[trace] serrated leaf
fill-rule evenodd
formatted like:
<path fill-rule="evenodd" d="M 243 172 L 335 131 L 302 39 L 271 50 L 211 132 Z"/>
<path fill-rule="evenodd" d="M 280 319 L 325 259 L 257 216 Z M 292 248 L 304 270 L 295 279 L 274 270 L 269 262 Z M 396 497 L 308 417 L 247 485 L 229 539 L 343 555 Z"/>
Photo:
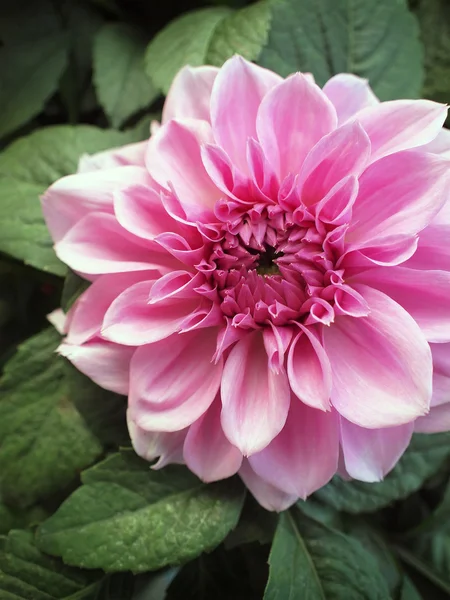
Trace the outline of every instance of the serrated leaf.
<path fill-rule="evenodd" d="M 422 49 L 419 39 L 419 29 L 415 18 L 408 10 L 406 0 L 308 0 L 272 0 L 272 18 L 268 41 L 258 60 L 261 65 L 269 68 L 284 76 L 296 71 L 305 71 L 313 73 L 319 85 L 323 85 L 332 75 L 342 72 L 351 72 L 368 79 L 376 94 L 383 100 L 399 98 L 412 98 L 420 96 L 423 80 Z"/>
<path fill-rule="evenodd" d="M 86 572 L 63 565 L 61 561 L 43 554 L 35 546 L 32 532 L 28 531 L 17 530 L 9 533 L 8 537 L 0 538 L 0 598 L 7 600 L 67 600 L 77 598 L 95 598 L 87 593 L 101 576 L 101 574 Z"/>
<path fill-rule="evenodd" d="M 197 66 L 204 64 L 208 53 L 208 49 L 216 28 L 222 20 L 232 12 L 229 8 L 223 6 L 207 8 L 186 13 L 174 20 L 158 33 L 150 43 L 147 48 L 145 59 L 147 73 L 156 86 L 166 94 L 174 77 L 181 68 L 186 65 Z"/>
<path fill-rule="evenodd" d="M 127 570 L 142 572 L 187 561 L 218 545 L 238 521 L 244 497 L 244 490 L 239 481 L 234 479 L 207 485 L 200 481 L 184 467 L 171 466 L 159 471 L 150 470 L 148 463 L 139 459 L 131 452 L 122 452 L 111 457 L 85 472 L 82 477 L 83 483 L 38 530 L 38 545 L 44 552 L 61 557 L 68 564 L 90 568 L 101 568 L 108 572 Z"/>
<path fill-rule="evenodd" d="M 337 509 L 352 513 L 373 512 L 388 505 L 392 502 L 405 498 L 421 487 L 426 480 L 438 472 L 450 455 L 450 434 L 414 434 L 411 444 L 395 468 L 386 477 L 381 483 L 367 483 L 356 481 L 345 481 L 336 476 L 331 482 L 316 493 L 317 497 Z"/>
<path fill-rule="evenodd" d="M 42 129 L 16 141 L 0 154 L 0 251 L 39 269 L 58 275 L 64 275 L 67 269 L 57 258 L 52 248 L 53 244 L 43 218 L 39 198 L 48 186 L 61 177 L 76 171 L 79 158 L 84 153 L 93 153 L 141 139 L 141 128 L 136 135 L 135 130 L 120 132 L 112 130 L 102 130 L 93 126 L 58 126 Z"/>
<path fill-rule="evenodd" d="M 123 23 L 106 24 L 96 36 L 94 51 L 94 83 L 99 100 L 114 127 L 119 127 L 130 117 L 141 109 L 148 107 L 159 94 L 158 90 L 154 87 L 145 71 L 144 62 L 144 57 L 147 41 L 139 30 Z"/>
<path fill-rule="evenodd" d="M 79 471 L 93 462 L 102 452 L 102 445 L 86 426 L 81 416 L 67 397 L 67 386 L 64 376 L 65 360 L 54 353 L 59 341 L 59 335 L 51 328 L 27 340 L 19 349 L 17 353 L 6 365 L 4 375 L 0 383 L 0 485 L 4 499 L 10 504 L 25 507 L 65 487 L 75 479 Z"/>
<path fill-rule="evenodd" d="M 447 0 L 422 0 L 417 11 L 425 53 L 425 81 L 423 91 L 424 96 L 439 102 L 448 103 L 450 99 L 450 6 Z"/>
<path fill-rule="evenodd" d="M 0 138 L 15 130 L 40 112 L 48 98 L 57 90 L 59 79 L 67 63 L 67 45 L 62 25 L 50 0 L 20 0 L 16 1 L 6 0 L 5 7 L 2 3 L 2 14 L 0 18 L 0 38 L 4 44 L 0 49 Z"/>
<path fill-rule="evenodd" d="M 390 596 L 384 580 L 378 571 L 374 559 L 356 540 L 306 517 L 296 507 L 281 514 L 269 558 L 270 571 L 264 600 L 357 600 L 389 600 Z"/>
<path fill-rule="evenodd" d="M 270 21 L 270 8 L 267 0 L 260 1 L 235 12 L 223 19 L 218 25 L 215 30 L 208 48 L 206 63 L 219 66 L 235 54 L 239 54 L 249 60 L 256 60 L 267 41 Z"/>

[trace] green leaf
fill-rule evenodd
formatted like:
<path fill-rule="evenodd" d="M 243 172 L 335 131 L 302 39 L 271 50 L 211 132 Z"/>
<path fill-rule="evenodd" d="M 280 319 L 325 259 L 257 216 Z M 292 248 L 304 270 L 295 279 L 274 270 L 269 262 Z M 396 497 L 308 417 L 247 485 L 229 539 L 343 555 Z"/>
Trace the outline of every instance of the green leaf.
<path fill-rule="evenodd" d="M 135 131 L 118 132 L 113 130 L 104 130 L 89 126 L 56 126 L 42 129 L 16 141 L 0 154 L 0 251 L 39 269 L 59 275 L 64 275 L 67 269 L 57 258 L 52 248 L 53 244 L 43 218 L 39 198 L 49 185 L 61 177 L 76 172 L 79 158 L 84 152 L 89 154 L 142 139 L 140 129 L 137 136 Z"/>
<path fill-rule="evenodd" d="M 216 28 L 207 52 L 206 63 L 219 66 L 235 54 L 239 54 L 249 60 L 256 60 L 267 41 L 270 21 L 270 8 L 267 0 L 260 1 L 235 12 L 223 19 Z"/>
<path fill-rule="evenodd" d="M 319 85 L 323 85 L 332 75 L 342 72 L 351 72 L 368 79 L 376 94 L 383 100 L 399 98 L 418 97 L 421 92 L 423 78 L 422 51 L 416 19 L 408 10 L 406 0 L 308 0 L 272 0 L 272 19 L 268 42 L 257 62 L 285 76 L 296 71 L 311 71 Z"/>
<path fill-rule="evenodd" d="M 389 600 L 390 594 L 372 556 L 354 539 L 308 518 L 297 509 L 294 508 L 281 514 L 269 558 L 270 571 L 264 600 L 339 600 Z"/>
<path fill-rule="evenodd" d="M 145 60 L 147 73 L 157 87 L 167 93 L 174 77 L 181 68 L 186 65 L 197 66 L 204 64 L 208 53 L 208 49 L 216 28 L 222 20 L 231 13 L 231 9 L 223 7 L 212 7 L 186 13 L 174 20 L 158 33 L 150 43 L 147 48 Z"/>
<path fill-rule="evenodd" d="M 317 497 L 337 509 L 352 513 L 372 512 L 388 505 L 394 501 L 403 499 L 420 488 L 426 480 L 438 472 L 450 455 L 450 434 L 415 434 L 408 449 L 392 472 L 387 475 L 384 481 L 377 483 L 367 483 L 356 481 L 345 481 L 336 476 L 331 482 L 316 493 Z"/>
<path fill-rule="evenodd" d="M 59 600 L 73 598 L 95 598 L 91 595 L 89 596 L 85 593 L 96 586 L 95 581 L 99 579 L 100 575 L 96 573 L 86 572 L 63 565 L 61 561 L 44 555 L 35 546 L 32 532 L 18 530 L 10 532 L 8 537 L 0 538 L 0 597 L 5 600 Z"/>
<path fill-rule="evenodd" d="M 237 523 L 243 503 L 244 489 L 236 479 L 205 485 L 184 467 L 171 466 L 159 471 L 150 470 L 148 463 L 139 459 L 131 452 L 122 452 L 111 457 L 85 472 L 82 477 L 84 485 L 73 493 L 50 518 L 38 529 L 38 545 L 44 552 L 62 557 L 67 564 L 92 568 L 101 568 L 108 572 L 126 570 L 137 572 L 152 570 L 193 559 L 201 553 L 217 546 Z"/>
<path fill-rule="evenodd" d="M 119 127 L 131 116 L 143 108 L 148 107 L 159 94 L 158 90 L 153 86 L 145 71 L 144 62 L 144 56 L 147 43 L 146 39 L 139 30 L 123 23 L 106 24 L 100 31 L 96 37 L 94 49 L 94 83 L 99 100 L 114 127 Z"/>
<path fill-rule="evenodd" d="M 423 90 L 423 95 L 436 101 L 446 103 L 450 101 L 450 6 L 447 0 L 422 0 L 417 11 L 425 53 L 425 82 Z"/>
<path fill-rule="evenodd" d="M 54 353 L 59 341 L 59 335 L 51 328 L 27 340 L 19 349 L 17 353 L 6 365 L 4 375 L 0 383 L 0 485 L 3 497 L 10 504 L 25 507 L 69 485 L 77 476 L 80 470 L 92 463 L 102 453 L 102 446 L 86 426 L 78 412 L 67 397 L 67 384 L 64 377 L 65 360 Z"/>
<path fill-rule="evenodd" d="M 0 19 L 0 38 L 5 44 L 0 49 L 0 138 L 15 130 L 40 112 L 48 98 L 57 90 L 60 77 L 67 63 L 67 53 L 66 40 L 61 23 L 50 0 L 6 0 Z"/>
<path fill-rule="evenodd" d="M 399 600 L 422 600 L 421 596 L 409 578 L 405 576 L 404 578 L 400 596 Z"/>
<path fill-rule="evenodd" d="M 48 512 L 39 505 L 37 505 L 25 510 L 14 508 L 3 503 L 0 498 L 0 535 L 5 535 L 12 529 L 25 528 L 30 526 L 34 526 L 38 524 L 48 517 Z"/>
<path fill-rule="evenodd" d="M 448 558 L 448 547 L 445 552 L 447 556 L 444 561 L 447 562 L 447 569 L 444 573 L 440 573 L 436 568 L 429 560 L 425 560 L 420 556 L 417 553 L 410 550 L 410 543 L 408 547 L 394 546 L 395 551 L 403 562 L 418 573 L 427 580 L 428 580 L 435 586 L 449 595 L 450 595 L 450 588 Z"/>

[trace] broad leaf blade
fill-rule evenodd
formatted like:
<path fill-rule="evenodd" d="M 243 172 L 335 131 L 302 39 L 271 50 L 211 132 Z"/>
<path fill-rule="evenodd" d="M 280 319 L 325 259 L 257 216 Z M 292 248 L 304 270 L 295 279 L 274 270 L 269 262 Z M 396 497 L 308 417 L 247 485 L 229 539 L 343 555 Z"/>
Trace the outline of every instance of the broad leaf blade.
<path fill-rule="evenodd" d="M 351 72 L 368 79 L 376 94 L 383 100 L 408 97 L 414 98 L 420 95 L 423 80 L 422 53 L 417 22 L 409 11 L 405 0 L 307 0 L 272 0 L 272 20 L 268 42 L 257 62 L 285 76 L 296 71 L 312 72 L 319 85 L 323 85 L 332 75 L 342 72 Z"/>
<path fill-rule="evenodd" d="M 130 117 L 141 109 L 148 107 L 159 94 L 158 90 L 153 86 L 145 71 L 144 62 L 144 56 L 147 43 L 145 38 L 139 30 L 122 23 L 104 25 L 96 37 L 94 49 L 94 83 L 99 100 L 114 127 L 119 127 Z"/>
<path fill-rule="evenodd" d="M 148 75 L 158 88 L 167 93 L 174 77 L 181 68 L 186 65 L 197 66 L 204 64 L 207 56 L 209 45 L 213 37 L 216 28 L 222 20 L 231 13 L 230 9 L 223 7 L 212 7 L 186 13 L 173 21 L 158 33 L 148 46 L 146 53 L 146 67 Z"/>
<path fill-rule="evenodd" d="M 148 464 L 128 451 L 114 456 L 84 473 L 82 485 L 38 531 L 38 544 L 43 551 L 59 556 L 68 564 L 111 571 L 131 570 L 141 572 L 187 561 L 218 545 L 238 522 L 245 491 L 236 479 L 205 485 L 183 467 L 171 466 L 159 471 L 151 471 Z"/>
<path fill-rule="evenodd" d="M 299 510 L 294 508 L 281 514 L 279 523 L 274 539 L 269 559 L 270 572 L 264 600 L 357 600 L 388 600 L 390 596 L 385 583 L 378 571 L 374 560 L 357 541 L 306 517 Z"/>

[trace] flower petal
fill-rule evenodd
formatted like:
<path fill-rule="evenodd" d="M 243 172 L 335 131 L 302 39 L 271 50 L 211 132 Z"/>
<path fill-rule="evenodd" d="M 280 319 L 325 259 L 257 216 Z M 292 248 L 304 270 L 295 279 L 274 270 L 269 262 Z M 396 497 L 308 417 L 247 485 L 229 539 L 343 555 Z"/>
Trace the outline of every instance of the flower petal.
<path fill-rule="evenodd" d="M 55 247 L 56 255 L 66 264 L 75 271 L 91 275 L 143 270 L 166 269 L 174 264 L 174 259 L 168 254 L 164 252 L 151 252 L 145 247 L 133 242 L 133 236 L 124 230 L 119 224 L 113 215 L 102 213 L 89 213 L 74 226 Z"/>
<path fill-rule="evenodd" d="M 417 322 L 426 338 L 430 342 L 450 342 L 450 273 L 442 271 L 420 270 L 401 267 L 374 268 L 359 274 L 355 277 L 355 281 L 366 284 L 381 291 L 403 307 Z"/>
<path fill-rule="evenodd" d="M 422 231 L 419 237 L 417 250 L 404 265 L 415 269 L 430 270 L 437 270 L 450 271 L 450 225 L 432 224 Z"/>
<path fill-rule="evenodd" d="M 129 432 L 133 447 L 136 453 L 147 461 L 152 461 L 158 458 L 158 461 L 151 467 L 154 469 L 159 469 L 169 464 L 184 464 L 183 453 L 183 445 L 188 430 L 184 429 L 180 431 L 172 432 L 150 432 L 138 427 L 134 421 L 127 415 L 127 420 Z"/>
<path fill-rule="evenodd" d="M 178 72 L 173 81 L 164 104 L 162 119 L 163 124 L 172 119 L 181 119 L 190 118 L 210 121 L 210 106 L 211 94 L 214 82 L 219 72 L 219 68 L 208 66 L 204 66 L 196 67 L 186 66 Z"/>
<path fill-rule="evenodd" d="M 199 305 L 199 298 L 175 300 L 168 300 L 155 304 L 149 304 L 150 291 L 154 281 L 140 281 L 122 292 L 111 304 L 105 315 L 101 332 L 102 336 L 109 340 L 120 344 L 138 346 L 153 343 L 164 339 L 179 331 L 181 324 Z"/>
<path fill-rule="evenodd" d="M 41 199 L 43 213 L 48 227 L 55 243 L 59 242 L 70 229 L 79 221 L 88 214 L 92 212 L 100 212 L 113 213 L 113 195 L 115 191 L 129 186 L 130 180 L 136 184 L 151 185 L 151 180 L 145 168 L 130 166 L 119 168 L 114 168 L 66 176 L 58 180 L 48 188 Z"/>
<path fill-rule="evenodd" d="M 222 400 L 222 426 L 226 436 L 233 445 L 239 448 L 244 455 L 249 455 L 263 449 L 280 431 L 284 425 L 288 412 L 290 400 L 290 392 L 288 380 L 284 370 L 275 373 L 269 366 L 262 335 L 258 330 L 238 341 L 231 351 L 226 361 L 223 373 L 221 392 Z"/>
<path fill-rule="evenodd" d="M 184 119 L 186 120 L 172 120 L 162 126 L 149 141 L 146 160 L 147 167 L 150 173 L 159 184 L 167 189 L 173 187 L 184 210 L 187 218 L 192 221 L 198 220 L 203 221 L 213 215 L 212 210 L 221 193 L 211 180 L 203 166 L 200 149 L 202 144 L 213 142 L 210 124 L 205 121 Z"/>
<path fill-rule="evenodd" d="M 329 481 L 337 471 L 339 452 L 339 429 L 337 416 L 335 412 L 326 413 L 307 406 L 297 399 L 293 397 L 284 429 L 278 435 L 265 449 L 249 458 L 249 462 L 255 472 L 271 484 L 287 493 L 292 494 L 304 499 Z"/>
<path fill-rule="evenodd" d="M 367 80 L 354 75 L 346 73 L 342 73 L 334 76 L 327 81 L 323 88 L 325 94 L 333 104 L 337 113 L 339 124 L 343 123 L 352 117 L 359 111 L 365 108 L 379 104 L 379 101 L 371 89 Z"/>
<path fill-rule="evenodd" d="M 446 200 L 449 174 L 449 162 L 436 156 L 415 151 L 404 151 L 382 159 L 369 167 L 359 179 L 359 194 L 353 206 L 352 222 L 345 239 L 352 247 L 373 246 L 374 240 L 378 242 L 391 236 L 409 235 L 413 236 L 425 228 L 439 211 Z"/>
<path fill-rule="evenodd" d="M 223 365 L 220 359 L 215 365 L 211 362 L 215 349 L 217 333 L 214 328 L 198 330 L 193 333 L 177 334 L 159 342 L 138 348 L 131 363 L 129 403 L 130 416 L 138 426 L 150 431 L 175 431 L 183 429 L 198 419 L 210 406 L 219 389 Z"/>
<path fill-rule="evenodd" d="M 428 415 L 418 418 L 415 422 L 415 432 L 428 434 L 433 433 L 446 432 L 450 430 L 450 402 L 436 407 L 432 407 Z"/>
<path fill-rule="evenodd" d="M 146 140 L 141 142 L 129 144 L 123 146 L 92 154 L 83 154 L 79 160 L 77 172 L 84 173 L 101 170 L 133 165 L 134 166 L 145 167 L 145 155 L 148 141 Z"/>
<path fill-rule="evenodd" d="M 282 81 L 281 77 L 272 72 L 249 62 L 239 56 L 235 56 L 227 61 L 220 70 L 214 84 L 211 99 L 211 118 L 215 141 L 226 153 L 231 159 L 235 166 L 244 172 L 248 171 L 246 158 L 247 140 L 251 137 L 256 138 L 256 120 L 258 109 L 263 98 L 271 89 Z"/>
<path fill-rule="evenodd" d="M 372 145 L 371 161 L 374 162 L 385 156 L 404 150 L 421 146 L 433 140 L 441 130 L 447 115 L 447 109 L 446 105 L 426 100 L 394 100 L 379 103 L 375 106 L 367 108 L 357 113 L 356 117 L 368 134 Z"/>
<path fill-rule="evenodd" d="M 405 424 L 428 412 L 431 398 L 432 382 L 432 361 L 430 348 L 420 328 L 409 314 L 395 302 L 382 293 L 363 285 L 353 286 L 366 300 L 371 310 L 370 316 L 359 318 L 339 316 L 331 327 L 323 329 L 324 346 L 331 364 L 333 376 L 333 386 L 332 403 L 341 415 L 355 424 L 368 428 L 379 428 Z"/>
<path fill-rule="evenodd" d="M 370 155 L 370 141 L 366 133 L 358 122 L 353 121 L 336 129 L 321 139 L 309 153 L 301 167 L 299 184 L 303 204 L 310 206 L 323 199 L 338 182 L 349 176 L 359 177 L 366 165 Z"/>
<path fill-rule="evenodd" d="M 220 398 L 217 398 L 203 415 L 190 426 L 184 446 L 184 458 L 187 465 L 201 480 L 208 482 L 216 481 L 230 477 L 238 471 L 242 462 L 242 453 L 227 440 L 221 426 L 220 419 L 221 406 Z"/>
<path fill-rule="evenodd" d="M 280 512 L 286 510 L 299 499 L 296 495 L 288 494 L 273 486 L 257 475 L 249 464 L 248 460 L 244 459 L 239 474 L 244 483 L 261 506 L 270 511 L 275 511 Z"/>
<path fill-rule="evenodd" d="M 408 446 L 414 429 L 414 422 L 409 423 L 395 427 L 391 427 L 380 429 L 365 429 L 341 417 L 341 441 L 346 471 L 352 478 L 367 482 L 381 481 L 389 471 L 393 468 Z"/>
<path fill-rule="evenodd" d="M 133 347 L 127 347 L 105 341 L 100 339 L 96 339 L 81 345 L 75 345 L 66 343 L 62 343 L 58 349 L 58 353 L 65 357 L 79 370 L 101 387 L 119 394 L 127 395 L 129 388 L 129 381 L 130 361 L 136 349 Z"/>
<path fill-rule="evenodd" d="M 434 153 L 446 158 L 450 158 L 450 132 L 448 129 L 442 128 L 436 138 L 427 144 L 421 147 L 421 150 L 428 152 Z"/>
<path fill-rule="evenodd" d="M 311 83 L 304 75 L 298 73 L 285 80 L 270 91 L 265 97 L 260 106 L 257 117 L 257 127 L 258 137 L 267 159 L 278 175 L 283 178 L 290 173 L 297 174 L 307 154 L 319 140 L 333 130 L 336 126 L 337 120 L 336 113 L 332 104 L 316 85 Z"/>
<path fill-rule="evenodd" d="M 303 402 L 309 406 L 323 411 L 329 410 L 332 380 L 330 365 L 325 351 L 316 336 L 307 328 L 298 323 L 300 330 L 291 344 L 287 362 L 287 370 L 290 386 L 295 395 Z"/>

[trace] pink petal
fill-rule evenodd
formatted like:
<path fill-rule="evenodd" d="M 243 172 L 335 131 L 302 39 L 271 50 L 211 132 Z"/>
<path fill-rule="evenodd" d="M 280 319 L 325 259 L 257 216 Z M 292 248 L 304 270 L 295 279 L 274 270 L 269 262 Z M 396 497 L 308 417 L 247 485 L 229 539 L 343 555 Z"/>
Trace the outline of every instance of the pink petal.
<path fill-rule="evenodd" d="M 70 323 L 66 340 L 69 344 L 81 344 L 99 335 L 105 314 L 111 303 L 125 290 L 137 282 L 149 277 L 149 272 L 123 273 L 101 276 L 93 282 L 90 286 L 78 299 L 70 312 Z"/>
<path fill-rule="evenodd" d="M 299 185 L 301 192 L 302 201 L 307 207 L 323 199 L 338 182 L 351 175 L 358 177 L 364 169 L 370 156 L 370 142 L 367 135 L 359 123 L 354 121 L 338 128 L 321 139 L 310 152 L 301 167 Z"/>
<path fill-rule="evenodd" d="M 157 342 L 166 338 L 177 332 L 188 315 L 196 309 L 199 304 L 199 299 L 195 298 L 191 300 L 169 300 L 154 305 L 149 303 L 150 291 L 154 281 L 141 281 L 122 292 L 111 304 L 105 315 L 101 333 L 104 338 L 120 344 L 136 346 Z"/>
<path fill-rule="evenodd" d="M 368 317 L 358 318 L 339 316 L 332 326 L 323 330 L 325 348 L 331 364 L 333 376 L 333 386 L 332 403 L 341 415 L 355 424 L 372 429 L 405 424 L 428 412 L 431 398 L 432 380 L 432 362 L 430 348 L 420 328 L 409 314 L 395 302 L 382 293 L 363 285 L 352 286 L 362 295 L 369 305 L 371 312 Z"/>
<path fill-rule="evenodd" d="M 203 221 L 212 215 L 213 207 L 221 194 L 208 175 L 202 163 L 200 148 L 202 144 L 209 143 L 213 141 L 210 125 L 205 121 L 184 119 L 186 120 L 172 120 L 162 126 L 149 142 L 146 160 L 147 167 L 150 173 L 158 183 L 168 189 L 172 186 L 175 191 L 188 219 L 192 221 L 198 220 Z"/>
<path fill-rule="evenodd" d="M 429 226 L 420 233 L 417 250 L 404 266 L 410 267 L 416 269 L 450 271 L 450 225 L 433 224 Z"/>
<path fill-rule="evenodd" d="M 450 130 L 442 128 L 436 138 L 427 144 L 421 147 L 421 150 L 437 154 L 445 158 L 450 159 Z"/>
<path fill-rule="evenodd" d="M 289 383 L 285 372 L 281 370 L 276 374 L 271 368 L 270 370 L 261 332 L 255 331 L 236 343 L 226 361 L 223 373 L 221 392 L 222 400 L 222 426 L 226 436 L 233 445 L 239 448 L 244 455 L 249 455 L 263 449 L 280 431 L 284 425 L 289 408 L 290 394 Z"/>
<path fill-rule="evenodd" d="M 385 476 L 396 464 L 408 446 L 414 429 L 414 422 L 394 427 L 379 429 L 366 429 L 352 423 L 341 417 L 341 441 L 346 471 L 352 478 L 367 482 L 381 481 Z"/>
<path fill-rule="evenodd" d="M 450 403 L 450 344 L 443 344 L 430 344 L 433 360 L 433 394 L 431 404 L 432 408 L 443 404 Z"/>
<path fill-rule="evenodd" d="M 244 459 L 239 474 L 244 483 L 261 506 L 270 511 L 275 511 L 280 512 L 286 510 L 299 499 L 296 495 L 288 494 L 273 486 L 257 475 L 249 464 L 248 460 Z"/>
<path fill-rule="evenodd" d="M 213 85 L 219 71 L 216 67 L 205 66 L 197 67 L 185 66 L 178 73 L 174 79 L 165 101 L 162 116 L 162 122 L 163 124 L 172 119 L 181 119 L 190 118 L 210 121 L 210 102 Z"/>
<path fill-rule="evenodd" d="M 157 462 L 151 467 L 154 469 L 159 469 L 169 464 L 184 464 L 183 453 L 183 444 L 188 430 L 184 429 L 180 431 L 172 432 L 149 432 L 137 426 L 135 422 L 127 414 L 128 427 L 133 447 L 136 453 L 147 461 L 152 461 L 159 457 Z"/>
<path fill-rule="evenodd" d="M 239 56 L 234 56 L 223 65 L 215 81 L 211 97 L 211 118 L 214 135 L 217 144 L 222 147 L 231 159 L 234 165 L 244 172 L 247 171 L 246 151 L 248 137 L 256 138 L 256 119 L 259 106 L 263 98 L 273 87 L 282 82 L 282 78 L 274 73 L 251 63 Z"/>
<path fill-rule="evenodd" d="M 100 212 L 113 213 L 113 192 L 128 186 L 131 180 L 136 184 L 148 185 L 152 182 L 146 170 L 140 167 L 128 166 L 121 168 L 116 168 L 66 176 L 58 180 L 51 186 L 47 190 L 41 198 L 43 213 L 48 227 L 55 243 L 59 242 L 70 229 L 79 221 L 88 214 L 92 212 Z"/>
<path fill-rule="evenodd" d="M 232 446 L 224 434 L 220 422 L 221 403 L 218 397 L 203 415 L 190 426 L 184 446 L 184 458 L 187 465 L 200 479 L 207 482 L 216 481 L 230 477 L 238 471 L 242 462 L 242 454 L 236 447 Z"/>
<path fill-rule="evenodd" d="M 319 140 L 330 132 L 336 127 L 337 117 L 333 106 L 320 89 L 298 72 L 278 85 L 266 95 L 259 109 L 257 119 L 257 130 L 260 143 L 269 162 L 276 172 L 283 178 L 290 173 L 297 174 L 307 154 Z"/>
<path fill-rule="evenodd" d="M 339 430 L 336 412 L 326 413 L 307 406 L 294 397 L 291 402 L 289 413 L 284 428 L 278 435 L 265 449 L 249 458 L 250 464 L 256 473 L 266 481 L 288 494 L 292 494 L 304 499 L 329 481 L 337 471 L 339 452 Z"/>
<path fill-rule="evenodd" d="M 304 403 L 314 408 L 324 411 L 329 410 L 332 380 L 330 365 L 325 351 L 316 336 L 307 328 L 298 323 L 300 330 L 290 346 L 287 364 L 287 370 L 290 386 L 295 395 Z"/>
<path fill-rule="evenodd" d="M 97 339 L 88 342 L 82 345 L 74 345 L 66 343 L 62 343 L 58 349 L 59 354 L 65 357 L 79 370 L 101 387 L 119 394 L 127 395 L 129 388 L 129 381 L 130 361 L 136 349 L 132 347 L 127 347 L 113 344 L 103 340 Z"/>
<path fill-rule="evenodd" d="M 50 313 L 45 316 L 49 322 L 56 330 L 56 331 L 62 335 L 66 333 L 66 327 L 67 317 L 65 313 L 64 313 L 62 309 L 55 309 Z"/>
<path fill-rule="evenodd" d="M 223 365 L 221 360 L 215 364 L 211 362 L 215 349 L 217 334 L 215 328 L 182 334 L 177 334 L 159 342 L 138 348 L 132 360 L 131 367 L 129 402 L 130 416 L 138 426 L 150 431 L 175 431 L 183 429 L 198 419 L 210 406 L 219 389 Z"/>
<path fill-rule="evenodd" d="M 151 188 L 140 185 L 133 185 L 125 189 L 119 191 L 114 194 L 114 209 L 116 217 L 121 226 L 131 233 L 143 239 L 152 240 L 157 236 L 168 231 L 179 231 L 179 225 L 167 212 L 161 201 L 160 193 Z"/>
<path fill-rule="evenodd" d="M 414 151 L 406 151 L 385 158 L 370 166 L 359 179 L 359 195 L 353 206 L 352 224 L 346 236 L 346 240 L 353 247 L 370 246 L 376 239 L 377 243 L 390 236 L 408 235 L 413 236 L 426 227 L 441 208 L 446 199 L 449 168 L 449 162 L 432 155 Z"/>
<path fill-rule="evenodd" d="M 87 154 L 83 154 L 80 158 L 77 173 L 83 173 L 125 166 L 136 166 L 145 167 L 145 155 L 148 141 L 146 140 L 141 142 L 126 145 L 121 147 L 115 148 L 100 152 L 91 155 Z"/>
<path fill-rule="evenodd" d="M 357 197 L 359 187 L 357 178 L 351 175 L 342 179 L 334 185 L 325 197 L 317 204 L 316 211 L 316 226 L 319 226 L 318 222 L 331 223 L 337 225 L 341 225 L 346 223 L 350 220 L 351 214 L 351 209 Z"/>
<path fill-rule="evenodd" d="M 165 269 L 174 264 L 174 259 L 164 252 L 150 252 L 148 248 L 133 242 L 133 236 L 124 230 L 112 215 L 92 212 L 88 214 L 73 227 L 55 247 L 56 255 L 66 264 L 75 271 L 92 275 L 143 270 Z"/>
<path fill-rule="evenodd" d="M 426 338 L 430 342 L 450 342 L 450 273 L 442 271 L 426 271 L 400 267 L 388 268 L 371 269 L 356 276 L 355 281 L 364 283 L 381 291 L 403 307 L 417 322 Z"/>
<path fill-rule="evenodd" d="M 352 117 L 359 111 L 365 108 L 379 104 L 379 101 L 371 89 L 366 79 L 361 78 L 352 74 L 343 73 L 334 76 L 324 85 L 323 90 L 325 94 L 333 104 L 336 110 L 340 125 Z"/>
<path fill-rule="evenodd" d="M 371 161 L 374 162 L 384 156 L 404 150 L 421 146 L 433 140 L 439 134 L 447 115 L 447 106 L 428 100 L 394 100 L 380 103 L 375 106 L 366 108 L 357 114 L 357 118 L 368 134 L 372 145 Z"/>
<path fill-rule="evenodd" d="M 450 402 L 436 407 L 432 407 L 429 414 L 423 417 L 418 418 L 415 422 L 415 432 L 431 434 L 430 433 L 446 432 L 450 430 Z"/>

